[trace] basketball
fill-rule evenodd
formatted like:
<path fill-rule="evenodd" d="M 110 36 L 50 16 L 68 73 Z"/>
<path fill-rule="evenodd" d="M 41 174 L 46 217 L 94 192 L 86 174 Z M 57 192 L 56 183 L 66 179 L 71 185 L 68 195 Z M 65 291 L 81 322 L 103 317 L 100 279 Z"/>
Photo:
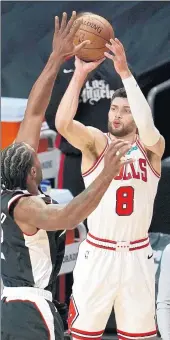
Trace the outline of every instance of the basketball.
<path fill-rule="evenodd" d="M 77 45 L 86 40 L 90 40 L 91 44 L 87 45 L 78 52 L 77 56 L 81 59 L 88 62 L 98 60 L 104 57 L 104 52 L 108 51 L 108 50 L 105 45 L 112 37 L 114 40 L 114 31 L 110 23 L 104 18 L 98 15 L 93 14 L 89 13 L 85 13 L 76 20 L 81 20 L 83 21 L 78 30 L 76 33 L 74 40 L 74 44 Z"/>

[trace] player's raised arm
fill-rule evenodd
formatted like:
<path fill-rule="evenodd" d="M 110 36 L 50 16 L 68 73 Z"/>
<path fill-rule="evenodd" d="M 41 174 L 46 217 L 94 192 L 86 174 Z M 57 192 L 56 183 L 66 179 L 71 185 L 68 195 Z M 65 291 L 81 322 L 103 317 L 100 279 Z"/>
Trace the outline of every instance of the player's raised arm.
<path fill-rule="evenodd" d="M 63 13 L 61 24 L 59 24 L 59 19 L 56 15 L 55 20 L 55 29 L 53 38 L 52 51 L 48 60 L 41 74 L 35 83 L 28 98 L 28 102 L 25 114 L 24 119 L 21 124 L 16 140 L 16 142 L 24 142 L 28 144 L 33 147 L 36 152 L 39 144 L 40 133 L 42 122 L 44 118 L 46 110 L 50 100 L 51 95 L 55 80 L 61 65 L 65 60 L 66 57 L 74 55 L 75 53 L 87 43 L 87 41 L 84 42 L 75 47 L 73 43 L 74 36 L 80 25 L 81 21 L 74 24 L 76 17 L 76 12 L 73 12 L 71 18 L 67 23 L 67 14 Z"/>
<path fill-rule="evenodd" d="M 160 135 L 160 133 L 155 126 L 154 123 L 151 110 L 149 105 L 128 67 L 126 56 L 123 45 L 119 40 L 115 38 L 115 40 L 111 39 L 109 44 L 105 44 L 114 55 L 106 52 L 103 54 L 107 57 L 113 61 L 116 72 L 120 75 L 126 91 L 128 100 L 133 117 L 135 122 L 138 129 L 140 138 L 146 148 L 156 154 L 157 156 L 162 157 L 164 151 L 165 145 L 164 137 Z"/>
<path fill-rule="evenodd" d="M 114 177 L 118 174 L 123 164 L 121 159 L 131 147 L 130 143 L 119 140 L 115 140 L 109 147 L 105 156 L 105 165 L 103 170 L 91 185 L 79 195 L 73 199 L 70 203 L 63 207 L 64 206 L 49 204 L 47 206 L 41 198 L 34 196 L 20 198 L 18 202 L 14 207 L 14 219 L 24 233 L 33 234 L 39 229 L 50 230 L 58 230 L 73 229 L 82 221 L 86 218 L 95 210 Z M 130 160 L 125 162 L 125 164 L 130 162 Z"/>
<path fill-rule="evenodd" d="M 58 132 L 64 137 L 65 137 L 70 144 L 84 152 L 86 148 L 92 146 L 94 143 L 95 136 L 94 136 L 96 128 L 88 128 L 81 123 L 74 120 L 77 111 L 80 92 L 82 87 L 85 82 L 89 72 L 96 68 L 104 59 L 99 61 L 86 63 L 82 61 L 76 57 L 75 62 L 75 71 L 68 87 L 61 101 L 56 114 L 55 125 Z"/>

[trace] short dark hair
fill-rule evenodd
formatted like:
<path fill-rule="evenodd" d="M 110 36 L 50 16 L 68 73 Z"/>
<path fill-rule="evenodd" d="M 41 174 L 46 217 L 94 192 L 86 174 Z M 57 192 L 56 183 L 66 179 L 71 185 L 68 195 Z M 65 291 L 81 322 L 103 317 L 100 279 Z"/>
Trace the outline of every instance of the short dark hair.
<path fill-rule="evenodd" d="M 127 96 L 126 92 L 124 88 L 120 88 L 116 90 L 113 95 L 111 99 L 111 103 L 115 98 L 119 97 L 122 98 L 127 98 Z"/>
<path fill-rule="evenodd" d="M 22 143 L 15 143 L 11 145 L 10 145 L 3 150 L 1 152 L 1 184 L 5 189 L 12 190 L 18 188 L 22 189 L 26 189 L 27 181 L 27 177 L 30 170 L 33 165 L 34 160 L 33 159 L 33 154 L 32 150 L 28 148 L 26 144 L 21 142 Z"/>

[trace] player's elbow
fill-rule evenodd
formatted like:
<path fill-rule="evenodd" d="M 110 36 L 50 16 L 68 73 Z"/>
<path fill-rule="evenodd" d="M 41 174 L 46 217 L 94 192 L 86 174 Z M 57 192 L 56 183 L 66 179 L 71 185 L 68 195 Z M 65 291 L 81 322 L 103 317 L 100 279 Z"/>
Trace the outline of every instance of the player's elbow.
<path fill-rule="evenodd" d="M 69 121 L 68 123 L 67 119 L 59 117 L 58 118 L 56 114 L 55 124 L 56 130 L 62 135 L 64 135 L 66 132 L 68 128 L 69 124 Z"/>
<path fill-rule="evenodd" d="M 76 228 L 76 224 L 74 220 L 73 222 L 72 219 L 68 216 L 70 215 L 68 215 L 63 212 L 64 213 L 60 213 L 62 214 L 58 216 L 57 225 L 58 226 L 57 229 L 62 230 L 71 230 Z"/>
<path fill-rule="evenodd" d="M 47 231 L 66 230 L 71 230 L 75 228 L 76 226 L 76 225 L 73 220 L 68 218 L 70 217 L 64 212 L 64 208 L 54 213 L 52 211 L 48 216 L 48 211 L 46 217 L 42 218 L 41 217 L 41 222 L 39 226 L 36 228 L 40 229 L 43 229 Z"/>
<path fill-rule="evenodd" d="M 72 209 L 69 208 L 69 210 L 67 204 L 65 207 L 61 208 L 59 212 L 58 213 L 57 219 L 57 223 L 56 223 L 58 227 L 57 229 L 61 230 L 71 230 L 75 229 L 77 225 L 81 222 L 81 218 L 79 213 L 75 211 L 74 213 Z"/>
<path fill-rule="evenodd" d="M 51 219 L 48 220 L 50 221 L 46 221 L 46 223 L 40 225 L 37 229 L 42 229 L 48 231 L 66 230 L 71 230 L 76 228 L 76 225 L 69 221 L 68 219 L 64 218 L 59 218 L 55 220 L 55 221 Z"/>

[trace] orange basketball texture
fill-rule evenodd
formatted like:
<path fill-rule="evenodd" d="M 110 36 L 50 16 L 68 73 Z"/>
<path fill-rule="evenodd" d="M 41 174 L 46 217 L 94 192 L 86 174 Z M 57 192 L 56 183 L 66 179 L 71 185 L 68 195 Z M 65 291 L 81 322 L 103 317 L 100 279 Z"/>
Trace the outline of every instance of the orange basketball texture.
<path fill-rule="evenodd" d="M 76 33 L 74 40 L 74 44 L 77 45 L 86 40 L 90 40 L 91 44 L 87 45 L 78 52 L 77 55 L 79 58 L 85 61 L 93 61 L 98 60 L 104 57 L 104 52 L 108 50 L 105 45 L 112 37 L 114 40 L 114 32 L 112 27 L 110 23 L 104 18 L 100 16 L 93 14 L 86 14 L 88 15 L 83 15 L 79 18 L 76 20 L 83 20 L 83 22 L 80 27 Z"/>

